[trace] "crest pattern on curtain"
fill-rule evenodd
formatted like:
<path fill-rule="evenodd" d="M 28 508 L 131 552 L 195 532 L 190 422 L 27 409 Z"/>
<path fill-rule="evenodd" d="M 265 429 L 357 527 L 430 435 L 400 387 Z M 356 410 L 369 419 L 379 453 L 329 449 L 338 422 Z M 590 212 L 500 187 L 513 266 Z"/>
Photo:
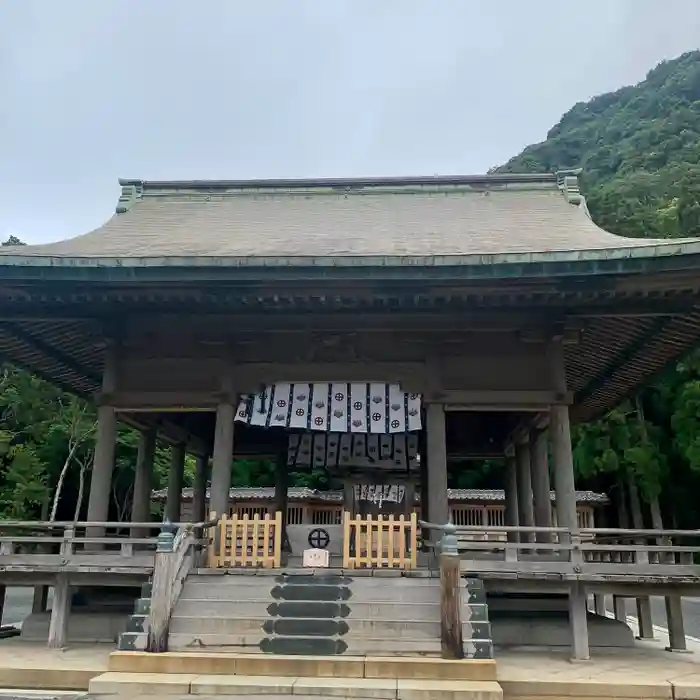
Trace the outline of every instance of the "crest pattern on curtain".
<path fill-rule="evenodd" d="M 390 434 L 417 431 L 421 429 L 421 395 L 404 393 L 399 385 L 382 383 L 354 383 L 327 382 L 323 383 L 279 383 L 266 386 L 263 391 L 243 397 L 238 407 L 235 420 L 259 427 L 279 427 L 324 432 Z"/>
<path fill-rule="evenodd" d="M 418 437 L 414 434 L 390 435 L 335 433 L 317 433 L 293 434 L 289 436 L 287 464 L 291 467 L 325 467 L 332 471 L 360 468 L 369 468 L 384 472 L 409 472 L 419 469 L 418 452 Z"/>

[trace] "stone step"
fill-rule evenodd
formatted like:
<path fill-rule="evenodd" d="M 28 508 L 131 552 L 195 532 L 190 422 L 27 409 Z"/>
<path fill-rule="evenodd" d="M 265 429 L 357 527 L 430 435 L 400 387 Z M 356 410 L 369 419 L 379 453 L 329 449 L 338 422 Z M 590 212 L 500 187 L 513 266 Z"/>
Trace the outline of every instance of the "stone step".
<path fill-rule="evenodd" d="M 139 651 L 124 652 L 116 651 L 109 655 L 108 671 L 128 673 L 190 674 L 194 675 L 215 674 L 266 676 L 300 676 L 356 678 L 405 678 L 474 681 L 496 681 L 496 663 L 492 660 L 449 660 L 437 658 L 373 656 L 289 656 L 270 654 L 261 655 L 181 652 L 176 651 L 160 654 L 151 654 Z"/>
<path fill-rule="evenodd" d="M 381 602 L 309 601 L 276 601 L 271 599 L 242 601 L 180 599 L 176 605 L 173 617 L 215 617 L 224 618 L 276 616 L 291 617 L 343 618 L 380 619 L 434 621 L 439 620 L 439 605 L 422 603 Z"/>
<path fill-rule="evenodd" d="M 331 638 L 293 636 L 280 636 L 268 637 L 263 633 L 244 635 L 174 633 L 169 636 L 169 649 L 194 652 L 201 651 L 218 652 L 260 653 L 313 654 L 321 655 L 330 654 L 356 655 L 360 656 L 368 654 L 391 655 L 396 653 L 425 655 L 429 654 L 439 656 L 441 648 L 440 639 L 427 637 L 419 638 L 376 638 L 350 634 Z"/>
<path fill-rule="evenodd" d="M 467 681 L 381 678 L 288 676 L 204 675 L 143 673 L 123 673 L 107 672 L 90 680 L 89 691 L 91 695 L 118 695 L 128 697 L 136 697 L 140 695 L 181 696 L 185 695 L 215 697 L 230 696 L 303 700 L 317 700 L 323 697 L 351 700 L 372 698 L 382 700 L 487 700 L 502 700 L 503 694 L 500 685 L 494 681 Z"/>
<path fill-rule="evenodd" d="M 349 633 L 373 635 L 381 629 L 383 636 L 399 638 L 408 636 L 413 637 L 417 636 L 439 638 L 440 632 L 440 623 L 436 621 L 414 620 L 365 619 L 354 617 L 339 621 L 320 618 L 272 618 L 268 616 L 228 618 L 215 618 L 196 616 L 178 616 L 171 618 L 170 629 L 171 634 L 183 632 L 189 633 L 218 634 L 244 634 L 262 631 L 267 628 L 269 633 L 288 634 L 283 628 L 287 623 L 295 623 L 309 627 L 315 626 L 321 628 L 329 623 L 344 622 Z M 319 633 L 326 634 L 320 629 Z"/>

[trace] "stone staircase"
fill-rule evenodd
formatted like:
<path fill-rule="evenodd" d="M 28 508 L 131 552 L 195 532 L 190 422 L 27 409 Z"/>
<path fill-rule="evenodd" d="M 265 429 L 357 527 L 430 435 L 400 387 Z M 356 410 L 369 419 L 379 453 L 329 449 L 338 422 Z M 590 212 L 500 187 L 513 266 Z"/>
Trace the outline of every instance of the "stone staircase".
<path fill-rule="evenodd" d="M 401 576 L 399 571 L 368 572 L 344 572 L 297 570 L 283 573 L 260 570 L 255 572 L 234 571 L 232 576 L 200 572 L 189 575 L 171 618 L 169 650 L 295 655 L 413 655 L 440 656 L 439 579 L 421 576 Z M 465 653 L 469 658 L 490 659 L 493 655 L 488 611 L 482 582 L 476 579 L 464 579 L 462 616 Z M 144 649 L 146 632 L 138 629 L 142 619 L 135 619 L 120 641 L 120 649 Z M 143 615 L 146 605 L 144 600 L 136 615 Z"/>

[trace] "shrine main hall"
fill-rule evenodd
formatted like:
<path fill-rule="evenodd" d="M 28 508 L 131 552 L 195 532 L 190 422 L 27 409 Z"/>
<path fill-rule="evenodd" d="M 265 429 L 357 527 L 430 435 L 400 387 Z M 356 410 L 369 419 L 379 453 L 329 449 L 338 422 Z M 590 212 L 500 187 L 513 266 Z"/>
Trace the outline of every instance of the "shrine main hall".
<path fill-rule="evenodd" d="M 492 174 L 481 176 L 307 180 L 191 181 L 123 180 L 115 214 L 101 227 L 67 241 L 0 248 L 0 352 L 7 361 L 99 406 L 95 453 L 85 520 L 92 523 L 109 522 L 117 424 L 121 422 L 142 431 L 131 518 L 136 523 L 150 520 L 153 448 L 156 442 L 173 447 L 165 513 L 173 521 L 180 519 L 184 454 L 197 456 L 192 520 L 229 514 L 232 460 L 254 454 L 279 462 L 276 506 L 285 520 L 286 470 L 325 467 L 345 494 L 345 510 L 354 517 L 367 516 L 380 505 L 416 529 L 413 505 L 418 501 L 426 535 L 449 523 L 448 473 L 484 459 L 506 459 L 505 520 L 483 526 L 559 528 L 575 536 L 579 527 L 569 424 L 596 419 L 696 346 L 700 335 L 700 241 L 618 237 L 602 229 L 591 219 L 574 170 L 551 174 Z M 583 592 L 572 589 L 574 608 L 585 611 Z M 463 570 L 479 578 L 478 556 Z M 571 558 L 546 570 L 576 566 Z M 402 553 L 416 551 L 409 538 Z"/>

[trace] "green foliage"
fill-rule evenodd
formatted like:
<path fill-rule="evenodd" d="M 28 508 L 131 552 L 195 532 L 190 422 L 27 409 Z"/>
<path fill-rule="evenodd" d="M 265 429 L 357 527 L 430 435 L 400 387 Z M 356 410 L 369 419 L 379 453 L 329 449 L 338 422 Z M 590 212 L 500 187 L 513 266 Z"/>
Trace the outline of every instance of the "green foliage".
<path fill-rule="evenodd" d="M 622 236 L 668 238 L 700 236 L 700 50 L 657 65 L 641 83 L 574 105 L 549 132 L 546 141 L 528 147 L 499 170 L 503 172 L 544 172 L 576 167 L 582 167 L 581 186 L 595 223 Z M 700 472 L 700 354 L 672 368 L 662 381 L 645 389 L 635 402 L 627 402 L 594 423 L 574 427 L 574 456 L 579 482 L 613 483 L 620 477 L 632 473 L 639 486 L 642 497 L 648 501 L 664 490 L 677 494 L 697 483 L 693 474 Z"/>

